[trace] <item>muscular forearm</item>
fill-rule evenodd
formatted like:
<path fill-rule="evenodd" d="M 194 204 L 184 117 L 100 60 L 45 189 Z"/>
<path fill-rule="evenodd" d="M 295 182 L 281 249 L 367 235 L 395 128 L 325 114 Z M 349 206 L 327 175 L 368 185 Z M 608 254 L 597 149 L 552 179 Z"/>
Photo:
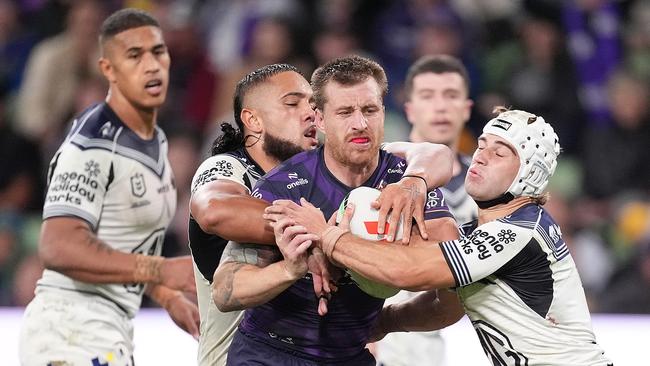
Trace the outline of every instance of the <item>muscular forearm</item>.
<path fill-rule="evenodd" d="M 77 280 L 93 283 L 135 283 L 136 255 L 115 250 L 99 239 L 82 221 L 68 218 L 52 218 L 44 221 L 40 240 L 39 253 L 45 267 L 62 273 Z M 155 272 L 156 268 L 151 269 Z"/>
<path fill-rule="evenodd" d="M 455 293 L 445 289 L 440 290 L 433 290 L 421 293 L 415 297 L 405 302 L 388 305 L 382 311 L 379 322 L 379 327 L 381 331 L 385 333 L 411 331 L 428 331 L 441 329 L 455 323 L 464 315 L 464 311 Z"/>
<path fill-rule="evenodd" d="M 273 230 L 268 223 L 262 216 L 265 208 L 269 205 L 267 202 L 247 196 L 226 194 L 212 197 L 206 201 L 199 199 L 192 201 L 192 212 L 193 216 L 203 231 L 217 235 L 228 240 L 260 244 L 275 244 Z"/>
<path fill-rule="evenodd" d="M 275 297 L 294 283 L 298 278 L 292 275 L 287 271 L 283 260 L 261 268 L 250 264 L 234 262 L 222 263 L 215 273 L 212 293 L 213 299 L 219 310 L 224 312 L 247 309 L 267 302 Z"/>

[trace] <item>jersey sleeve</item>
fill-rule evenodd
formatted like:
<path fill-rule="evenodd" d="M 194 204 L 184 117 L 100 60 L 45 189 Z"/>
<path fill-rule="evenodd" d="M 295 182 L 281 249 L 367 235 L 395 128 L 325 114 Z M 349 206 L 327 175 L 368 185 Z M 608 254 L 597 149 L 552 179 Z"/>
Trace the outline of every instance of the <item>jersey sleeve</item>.
<path fill-rule="evenodd" d="M 229 155 L 216 155 L 207 159 L 200 165 L 195 174 L 192 181 L 192 193 L 202 186 L 210 182 L 221 179 L 229 180 L 242 185 L 250 192 L 250 183 L 246 175 L 247 169 L 237 158 Z"/>
<path fill-rule="evenodd" d="M 43 219 L 64 216 L 72 216 L 80 218 L 88 222 L 94 230 L 97 228 L 103 205 L 105 193 L 112 178 L 112 153 L 102 149 L 82 149 L 71 143 L 65 143 L 54 157 L 50 165 L 50 170 L 48 176 L 48 185 L 43 212 Z"/>
<path fill-rule="evenodd" d="M 443 194 L 440 189 L 437 188 L 432 190 L 428 191 L 425 205 L 424 219 L 428 220 L 446 217 L 454 218 L 449 209 L 444 198 Z"/>
<path fill-rule="evenodd" d="M 482 279 L 494 273 L 519 253 L 529 242 L 532 238 L 532 230 L 498 221 L 493 221 L 480 226 L 469 235 L 457 240 L 440 243 L 441 249 L 458 286 L 464 286 Z"/>

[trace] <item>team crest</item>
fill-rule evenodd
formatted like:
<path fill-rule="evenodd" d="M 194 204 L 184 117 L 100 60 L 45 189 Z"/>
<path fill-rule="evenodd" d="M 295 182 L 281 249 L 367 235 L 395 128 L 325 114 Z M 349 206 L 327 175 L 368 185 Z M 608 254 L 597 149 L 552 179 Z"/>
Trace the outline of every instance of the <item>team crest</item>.
<path fill-rule="evenodd" d="M 145 181 L 144 177 L 142 173 L 136 173 L 130 178 L 132 194 L 137 197 L 143 197 L 143 196 L 146 192 L 146 188 Z"/>

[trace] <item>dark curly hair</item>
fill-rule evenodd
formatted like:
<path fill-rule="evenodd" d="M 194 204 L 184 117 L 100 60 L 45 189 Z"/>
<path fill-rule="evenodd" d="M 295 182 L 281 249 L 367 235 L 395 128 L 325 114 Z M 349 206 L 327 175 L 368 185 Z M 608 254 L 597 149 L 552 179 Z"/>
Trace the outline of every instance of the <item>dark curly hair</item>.
<path fill-rule="evenodd" d="M 236 130 L 230 123 L 224 122 L 220 124 L 222 134 L 214 140 L 211 151 L 213 155 L 219 154 L 237 149 L 243 146 L 248 136 L 244 135 L 244 125 L 241 119 L 241 114 L 243 107 L 243 102 L 245 97 L 251 89 L 267 81 L 270 77 L 283 72 L 291 71 L 300 73 L 294 66 L 287 64 L 272 64 L 260 68 L 250 73 L 240 80 L 236 86 L 233 101 L 234 118 L 237 128 Z"/>

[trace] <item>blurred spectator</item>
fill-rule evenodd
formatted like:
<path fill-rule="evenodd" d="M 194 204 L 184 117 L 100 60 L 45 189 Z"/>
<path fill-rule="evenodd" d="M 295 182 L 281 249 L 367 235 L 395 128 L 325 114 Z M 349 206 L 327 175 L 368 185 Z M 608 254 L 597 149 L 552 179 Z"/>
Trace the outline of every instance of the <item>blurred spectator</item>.
<path fill-rule="evenodd" d="M 585 133 L 584 158 L 585 192 L 590 196 L 598 198 L 607 198 L 628 190 L 640 190 L 650 193 L 650 154 L 648 154 L 648 144 L 650 140 L 650 114 L 648 85 L 642 80 L 636 78 L 627 72 L 623 71 L 614 74 L 607 83 L 607 105 L 612 113 L 612 127 L 606 128 L 601 126 L 588 129 Z"/>
<path fill-rule="evenodd" d="M 620 39 L 620 16 L 617 1 L 613 0 L 569 0 L 562 3 L 562 19 L 567 35 L 569 48 L 580 83 L 578 89 L 581 103 L 587 114 L 588 124 L 601 126 L 609 123 L 609 112 L 606 101 L 605 85 L 609 76 L 615 69 L 621 60 Z"/>
<path fill-rule="evenodd" d="M 44 268 L 37 254 L 33 254 L 24 258 L 16 267 L 14 275 L 14 281 L 12 291 L 12 305 L 24 307 L 33 299 L 36 286 L 36 282 L 40 279 Z"/>
<path fill-rule="evenodd" d="M 191 130 L 187 129 L 168 130 L 169 148 L 168 157 L 174 176 L 174 183 L 176 186 L 178 196 L 177 201 L 177 209 L 175 215 L 170 224 L 165 237 L 165 242 L 163 248 L 163 255 L 169 257 L 189 254 L 189 249 L 187 236 L 188 230 L 189 205 L 191 181 L 195 172 L 196 167 L 200 164 L 201 158 L 199 150 L 199 137 Z"/>
<path fill-rule="evenodd" d="M 626 67 L 633 73 L 639 77 L 644 79 L 650 82 L 650 1 L 637 1 L 631 6 L 630 15 L 630 22 L 625 27 L 625 35 L 624 37 L 626 49 L 625 54 Z"/>
<path fill-rule="evenodd" d="M 97 63 L 98 57 L 97 26 L 104 18 L 104 9 L 102 3 L 96 0 L 74 0 L 68 13 L 65 32 L 36 45 L 29 58 L 28 64 L 20 91 L 17 114 L 17 126 L 19 131 L 39 142 L 42 147 L 55 146 L 65 131 L 61 128 L 73 114 L 76 91 L 83 80 L 99 74 Z"/>
<path fill-rule="evenodd" d="M 0 0 L 0 87 L 4 86 L 11 93 L 18 90 L 22 80 L 23 71 L 25 67 L 29 53 L 36 41 L 35 37 L 27 31 L 21 25 L 19 17 L 18 8 L 13 0 Z"/>
<path fill-rule="evenodd" d="M 237 82 L 244 76 L 251 71 L 265 65 L 277 63 L 289 63 L 304 71 L 307 66 L 307 62 L 297 56 L 293 42 L 295 38 L 291 22 L 285 18 L 275 17 L 268 17 L 257 20 L 251 29 L 250 36 L 245 42 L 248 46 L 245 50 L 244 57 L 238 65 L 232 67 L 228 70 L 221 70 L 220 74 L 221 78 L 213 107 L 212 120 L 222 120 L 224 116 L 232 115 L 232 96 Z M 226 120 L 230 120 L 227 116 Z"/>
<path fill-rule="evenodd" d="M 515 106 L 543 116 L 552 124 L 560 139 L 565 153 L 575 153 L 584 122 L 576 90 L 578 81 L 574 77 L 573 66 L 566 52 L 560 27 L 552 20 L 556 16 L 552 9 L 535 10 L 531 12 L 519 20 L 517 29 L 521 39 L 504 43 L 486 54 L 484 61 L 484 87 L 487 93 L 478 101 L 480 115 L 489 116 L 494 103 Z"/>
<path fill-rule="evenodd" d="M 173 61 L 170 68 L 170 85 L 168 91 L 168 102 L 161 107 L 160 117 L 162 126 L 169 129 L 190 128 L 198 132 L 202 132 L 210 121 L 212 104 L 215 97 L 214 93 L 217 87 L 217 76 L 205 50 L 204 42 L 194 21 L 192 9 L 189 2 L 181 1 L 156 2 L 151 11 L 159 21 L 163 30 L 166 43 Z"/>

